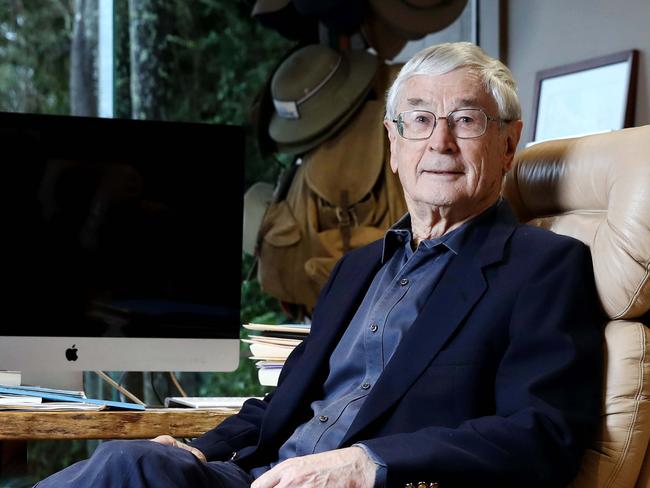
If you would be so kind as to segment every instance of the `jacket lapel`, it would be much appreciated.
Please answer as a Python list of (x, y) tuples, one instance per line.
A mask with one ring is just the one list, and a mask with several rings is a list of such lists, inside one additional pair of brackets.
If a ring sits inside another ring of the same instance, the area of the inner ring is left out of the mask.
[(422, 310), (404, 338), (369, 395), (348, 431), (341, 445), (345, 444), (400, 399), (448, 341), (485, 292), (487, 286), (482, 269), (486, 266), (502, 259), (504, 248), (508, 239), (515, 227), (516, 221), (508, 204), (503, 201), (496, 209), (494, 218), (487, 219), (476, 226), (461, 254), (452, 259), (440, 280), (424, 305)]
[(381, 264), (382, 241), (377, 241), (368, 247), (358, 251), (356, 257), (342, 262), (333, 286), (323, 300), (319, 300), (312, 322), (312, 331), (301, 358), (293, 367), (289, 375), (277, 389), (274, 394), (274, 401), (270, 403), (268, 413), (260, 437), (260, 444), (272, 437), (287, 425), (292, 425), (301, 402), (309, 401), (314, 388), (322, 386), (327, 375), (329, 358), (342, 334), (356, 311)]

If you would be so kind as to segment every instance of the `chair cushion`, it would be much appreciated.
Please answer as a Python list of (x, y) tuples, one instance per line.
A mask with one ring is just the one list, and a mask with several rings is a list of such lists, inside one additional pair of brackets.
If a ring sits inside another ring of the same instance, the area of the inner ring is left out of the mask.
[(605, 384), (603, 400), (601, 428), (591, 448), (587, 450), (577, 477), (570, 488), (629, 488), (634, 487), (644, 462), (646, 450), (650, 439), (650, 330), (641, 323), (618, 320), (609, 323), (605, 330)]
[(594, 263), (594, 272), (602, 304), (610, 318), (637, 318), (650, 309), (650, 125), (579, 138), (550, 141), (534, 145), (518, 153), (515, 166), (505, 179), (504, 194), (511, 202), (520, 219), (581, 240), (590, 246)]

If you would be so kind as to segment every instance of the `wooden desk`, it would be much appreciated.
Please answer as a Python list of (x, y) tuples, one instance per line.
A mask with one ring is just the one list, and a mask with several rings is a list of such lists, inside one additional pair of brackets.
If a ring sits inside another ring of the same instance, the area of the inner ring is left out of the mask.
[(228, 411), (215, 409), (178, 409), (150, 409), (143, 411), (38, 412), (26, 412), (20, 411), (0, 412), (0, 440), (13, 441), (48, 439), (143, 439), (155, 437), (162, 434), (167, 434), (177, 437), (196, 437), (206, 432), (220, 423), (233, 413)]
[(0, 412), (0, 472), (22, 472), (26, 466), (27, 440), (117, 439), (149, 439), (162, 434), (168, 434), (174, 437), (185, 438), (197, 437), (211, 429), (233, 414), (233, 411), (214, 409), (176, 409), (150, 409), (143, 411), (37, 412), (26, 412), (22, 411)]

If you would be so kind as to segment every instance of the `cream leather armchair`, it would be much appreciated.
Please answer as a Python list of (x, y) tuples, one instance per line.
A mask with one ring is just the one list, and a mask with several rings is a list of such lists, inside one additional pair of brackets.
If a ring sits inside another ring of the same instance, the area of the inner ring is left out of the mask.
[(596, 282), (602, 304), (610, 319), (605, 329), (606, 358), (601, 425), (597, 438), (586, 454), (578, 476), (572, 484), (571, 488), (650, 488), (650, 281), (650, 125), (590, 136), (539, 143), (518, 153), (514, 167), (506, 178), (504, 193), (515, 209), (520, 220), (580, 239), (591, 248)]

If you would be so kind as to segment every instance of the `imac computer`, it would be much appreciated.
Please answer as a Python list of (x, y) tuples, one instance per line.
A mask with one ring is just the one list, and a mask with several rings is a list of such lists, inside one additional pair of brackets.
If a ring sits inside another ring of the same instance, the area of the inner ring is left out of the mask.
[[(0, 370), (21, 370), (24, 384), (42, 383), (45, 372), (58, 373), (89, 370), (132, 371), (232, 371), (239, 362), (239, 327), (244, 149), (243, 128), (223, 125), (91, 118), (64, 116), (0, 113), (0, 145), (2, 180), (0, 215), (2, 260), (2, 317), (0, 321)], [(44, 380), (50, 386), (68, 386), (65, 379)]]

